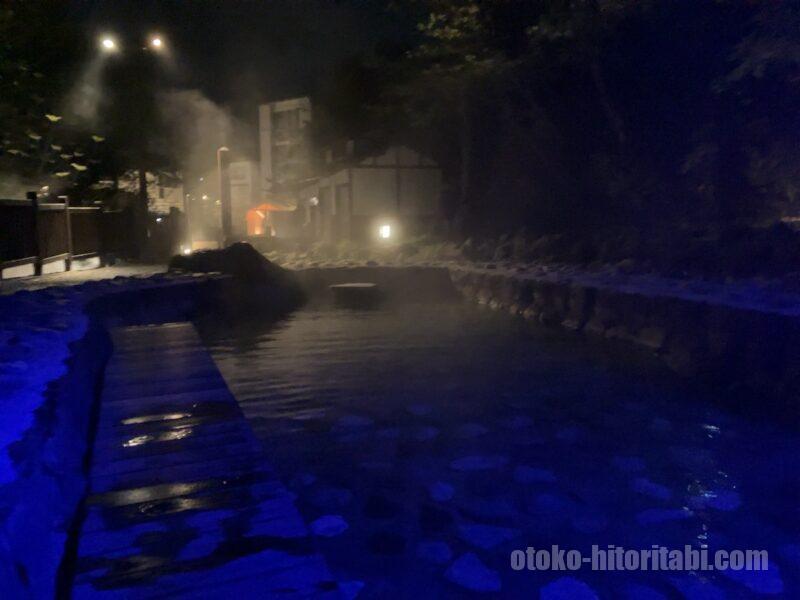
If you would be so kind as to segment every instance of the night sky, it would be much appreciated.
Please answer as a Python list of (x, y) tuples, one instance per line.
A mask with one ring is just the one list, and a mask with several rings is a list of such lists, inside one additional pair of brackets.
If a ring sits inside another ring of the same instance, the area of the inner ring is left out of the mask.
[(115, 32), (124, 45), (141, 43), (150, 32), (159, 32), (169, 41), (176, 63), (176, 83), (178, 87), (198, 88), (209, 98), (230, 108), (237, 116), (244, 117), (260, 102), (305, 94), (312, 94), (325, 86), (333, 70), (344, 60), (399, 39), (407, 30), (407, 24), (398, 24), (397, 15), (387, 10), (387, 2), (376, 0), (347, 1), (301, 0), (207, 2), (166, 0), (115, 0), (73, 3), (72, 16), (85, 27), (88, 34), (97, 36), (102, 32)]

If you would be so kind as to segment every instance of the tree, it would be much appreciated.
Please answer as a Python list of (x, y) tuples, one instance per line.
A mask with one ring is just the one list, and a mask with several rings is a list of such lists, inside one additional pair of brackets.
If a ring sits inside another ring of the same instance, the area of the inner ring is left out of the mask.
[(87, 179), (90, 169), (89, 164), (103, 138), (79, 130), (63, 116), (62, 99), (69, 87), (71, 78), (84, 50), (79, 33), (66, 19), (64, 3), (52, 1), (31, 2), (11, 1), (0, 7), (0, 170), (4, 180), (14, 182), (5, 192), (19, 194), (34, 186), (48, 186), (52, 192), (61, 191)]

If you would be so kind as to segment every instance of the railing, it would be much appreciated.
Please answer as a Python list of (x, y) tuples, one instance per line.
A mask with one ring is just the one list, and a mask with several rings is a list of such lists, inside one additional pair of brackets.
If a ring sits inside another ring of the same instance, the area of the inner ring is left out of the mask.
[(61, 203), (40, 203), (34, 194), (29, 194), (27, 200), (0, 200), (0, 277), (40, 274), (60, 267), (59, 263), (63, 263), (63, 270), (70, 270), (73, 261), (101, 257), (101, 209), (96, 207), (71, 207), (66, 199)]

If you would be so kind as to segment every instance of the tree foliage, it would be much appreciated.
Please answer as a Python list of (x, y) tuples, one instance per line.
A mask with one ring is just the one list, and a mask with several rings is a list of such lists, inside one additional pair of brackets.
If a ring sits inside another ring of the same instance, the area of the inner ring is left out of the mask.
[(358, 129), (385, 140), (406, 142), (433, 156), (444, 168), (450, 191), (451, 215), (466, 210), (468, 231), (503, 231), (522, 226), (533, 230), (628, 229), (645, 238), (683, 229), (722, 228), (738, 223), (760, 223), (791, 210), (800, 193), (800, 157), (794, 137), (798, 127), (798, 65), (800, 61), (800, 10), (795, 3), (782, 1), (751, 3), (722, 0), (675, 2), (659, 0), (417, 0), (396, 5), (418, 23), (406, 52), (370, 60), (368, 80), (381, 82), (380, 92), (373, 95)]

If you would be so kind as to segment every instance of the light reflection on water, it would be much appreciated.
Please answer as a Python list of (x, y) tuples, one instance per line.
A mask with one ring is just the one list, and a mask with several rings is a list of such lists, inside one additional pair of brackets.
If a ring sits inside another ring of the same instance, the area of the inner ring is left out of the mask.
[[(204, 324), (201, 330), (222, 373), (267, 449), (277, 473), (298, 495), (298, 504), (309, 522), (323, 515), (340, 514), (350, 526), (343, 534), (320, 540), (319, 546), (339, 577), (367, 582), (361, 597), (459, 597), (460, 591), (442, 576), (451, 560), (430, 558), (431, 542), (445, 542), (456, 557), (470, 550), (501, 576), (505, 597), (530, 597), (541, 585), (566, 574), (514, 572), (507, 566), (510, 549), (555, 544), (588, 552), (592, 543), (640, 548), (706, 543), (713, 548), (767, 548), (787, 590), (797, 589), (800, 522), (800, 441), (796, 435), (767, 423), (755, 424), (712, 405), (700, 392), (690, 392), (648, 362), (601, 352), (599, 347), (552, 333), (527, 331), (515, 320), (459, 305), (419, 305), (364, 311), (307, 308), (274, 325), (249, 322), (227, 329)], [(623, 576), (582, 571), (572, 575), (590, 584), (601, 596), (620, 597), (633, 582), (669, 596), (703, 582), (687, 574), (637, 573)], [(746, 597), (749, 587), (714, 573), (702, 589), (712, 594), (711, 585), (737, 597)], [(747, 582), (752, 587), (776, 585), (762, 578)]]

